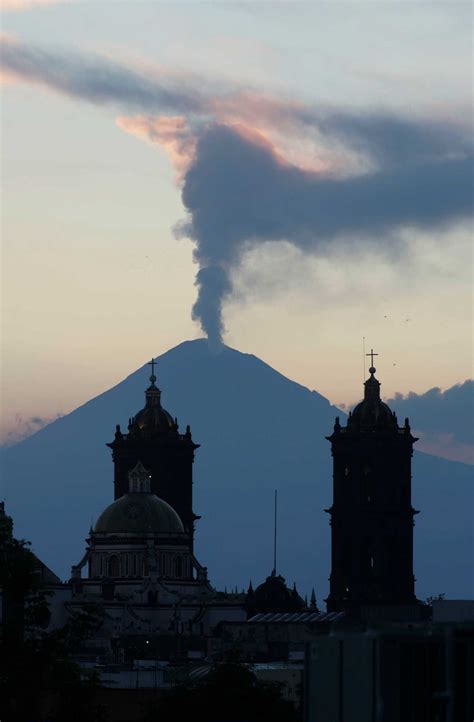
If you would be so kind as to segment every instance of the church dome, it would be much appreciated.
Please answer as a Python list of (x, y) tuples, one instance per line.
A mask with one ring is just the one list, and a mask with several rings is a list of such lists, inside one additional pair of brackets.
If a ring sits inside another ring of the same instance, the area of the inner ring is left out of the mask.
[(177, 425), (171, 414), (161, 406), (161, 390), (155, 385), (156, 377), (153, 373), (150, 377), (150, 386), (146, 389), (145, 394), (146, 401), (145, 407), (136, 414), (131, 421), (131, 427), (143, 432), (166, 432), (178, 429)]
[(349, 417), (347, 424), (347, 428), (352, 428), (369, 429), (375, 427), (379, 428), (394, 429), (398, 428), (397, 418), (388, 405), (383, 402), (380, 397), (380, 383), (375, 377), (376, 368), (372, 367), (369, 369), (370, 375), (369, 379), (364, 383), (365, 390), (364, 393), (364, 398), (353, 410)]
[(181, 520), (177, 513), (168, 503), (151, 493), (128, 493), (121, 497), (110, 505), (104, 510), (95, 524), (94, 533), (128, 533), (132, 532), (139, 533), (184, 534), (184, 528)]
[(175, 429), (176, 425), (171, 415), (159, 404), (147, 404), (143, 409), (137, 413), (133, 420), (140, 430), (157, 430), (166, 431)]
[(253, 612), (296, 612), (306, 606), (294, 587), (293, 591), (287, 587), (284, 578), (273, 570), (272, 574), (261, 584), (254, 590), (250, 604)]

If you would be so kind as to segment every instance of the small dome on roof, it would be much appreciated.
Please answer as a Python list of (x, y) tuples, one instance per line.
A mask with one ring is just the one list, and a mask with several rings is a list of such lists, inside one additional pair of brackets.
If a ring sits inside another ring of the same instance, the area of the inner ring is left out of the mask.
[(176, 424), (170, 413), (161, 406), (161, 390), (155, 386), (155, 376), (150, 377), (151, 383), (145, 392), (146, 402), (145, 407), (136, 414), (132, 420), (132, 426), (137, 427), (141, 431), (157, 431), (166, 432), (177, 428)]
[(253, 612), (296, 612), (304, 608), (305, 604), (303, 599), (300, 597), (295, 588), (291, 590), (287, 587), (284, 578), (273, 570), (272, 574), (252, 592), (252, 598), (249, 602)]
[(376, 367), (369, 368), (370, 376), (364, 384), (365, 389), (364, 394), (364, 398), (353, 410), (349, 417), (347, 424), (348, 429), (356, 427), (361, 428), (381, 427), (398, 429), (397, 418), (388, 405), (383, 402), (380, 397), (380, 383), (375, 377)]
[(143, 533), (180, 534), (184, 533), (184, 527), (178, 514), (168, 503), (151, 493), (128, 493), (118, 499), (106, 508), (99, 517), (94, 528), (94, 533), (125, 533), (130, 532)]
[(165, 432), (177, 430), (177, 424), (169, 412), (164, 409), (161, 405), (161, 390), (155, 385), (156, 377), (153, 372), (150, 378), (150, 385), (145, 392), (146, 403), (144, 408), (139, 411), (131, 420), (129, 429), (137, 429), (142, 432)]

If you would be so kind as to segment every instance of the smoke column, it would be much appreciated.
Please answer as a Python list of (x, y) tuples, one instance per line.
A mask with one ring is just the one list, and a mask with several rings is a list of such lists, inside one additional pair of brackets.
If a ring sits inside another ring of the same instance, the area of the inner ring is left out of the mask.
[[(399, 116), (369, 109), (362, 113), (350, 108), (324, 109), (241, 89), (230, 82), (227, 87), (159, 70), (152, 74), (91, 53), (59, 52), (5, 37), (2, 41), (1, 69), (9, 77), (94, 105), (143, 115), (118, 117), (120, 128), (167, 150), (176, 167), (187, 217), (176, 232), (195, 242), (194, 258), (199, 266), (196, 281), (198, 296), (192, 310), (193, 319), (199, 321), (214, 348), (220, 347), (223, 334), (222, 306), (232, 293), (232, 274), (249, 248), (270, 242), (287, 241), (306, 254), (326, 253), (330, 248), (373, 246), (388, 250), (404, 227), (439, 230), (472, 214), (472, 139), (470, 130), (441, 119)], [(309, 140), (307, 157), (295, 159), (293, 150)]]
[[(223, 342), (222, 305), (232, 292), (231, 272), (237, 267), (246, 251), (256, 245), (269, 242), (288, 241), (307, 254), (318, 254), (338, 245), (389, 247), (401, 228), (408, 226), (424, 229), (440, 228), (470, 215), (472, 194), (472, 155), (467, 153), (441, 154), (435, 138), (431, 149), (423, 147), (423, 157), (413, 154), (401, 162), (382, 162), (374, 171), (355, 176), (337, 178), (328, 174), (313, 172), (285, 162), (269, 144), (242, 134), (239, 128), (215, 123), (198, 134), (194, 159), (184, 177), (182, 197), (189, 218), (180, 226), (179, 233), (195, 241), (194, 258), (200, 267), (196, 279), (198, 297), (193, 309), (193, 319), (198, 320), (215, 349)], [(393, 144), (393, 136), (386, 140)]]

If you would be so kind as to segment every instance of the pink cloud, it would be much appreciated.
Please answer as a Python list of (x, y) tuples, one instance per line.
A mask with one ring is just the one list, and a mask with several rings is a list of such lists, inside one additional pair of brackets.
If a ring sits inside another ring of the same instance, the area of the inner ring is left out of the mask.
[[(117, 126), (122, 130), (148, 143), (159, 146), (164, 149), (177, 173), (177, 183), (181, 182), (195, 157), (197, 133), (189, 124), (184, 116), (164, 116), (138, 115), (140, 116), (119, 116), (116, 120)], [(251, 143), (264, 148), (271, 153), (277, 163), (281, 165), (298, 165), (301, 171), (323, 172), (328, 170), (328, 165), (313, 159), (312, 164), (303, 158), (297, 164), (287, 151), (291, 143), (282, 142), (282, 137), (275, 131), (280, 117), (278, 113), (272, 116), (272, 102), (263, 101), (261, 106), (269, 111), (265, 120), (265, 113), (260, 117), (258, 126), (250, 121), (260, 104), (252, 97), (248, 112), (243, 97), (241, 103), (234, 101), (225, 104), (225, 113), (221, 116), (216, 102), (214, 115), (218, 122), (227, 126)], [(275, 107), (282, 107), (282, 103), (275, 103)], [(235, 112), (229, 110), (235, 104)]]
[[(315, 122), (308, 125), (307, 119), (311, 116), (311, 109), (292, 99), (280, 99), (250, 90), (243, 90), (232, 84), (224, 90), (219, 84), (213, 84), (189, 74), (177, 73), (169, 68), (151, 68), (135, 62), (132, 66), (101, 56), (72, 53), (62, 56), (56, 52), (28, 45), (12, 37), (2, 37), (4, 48), (2, 63), (8, 82), (17, 81), (43, 85), (50, 90), (98, 104), (122, 106), (126, 111), (135, 107), (140, 115), (120, 115), (116, 121), (119, 127), (141, 139), (164, 147), (181, 177), (193, 156), (193, 136), (210, 122), (237, 128), (242, 135), (252, 135), (254, 143), (265, 137), (279, 159), (302, 169), (319, 173), (334, 173), (339, 166), (347, 168), (348, 151), (346, 147), (343, 160), (330, 146), (317, 130)], [(16, 3), (28, 3), (32, 0), (7, 0)]]
[(52, 417), (32, 416), (28, 418), (24, 418), (21, 414), (17, 413), (13, 421), (9, 423), (5, 419), (5, 422), (0, 429), (0, 447), (6, 447), (11, 446), (25, 439), (63, 416), (63, 414), (59, 413)]
[(181, 179), (187, 170), (193, 159), (195, 150), (195, 139), (189, 128), (186, 119), (182, 116), (120, 116), (115, 120), (119, 128), (151, 144), (161, 146), (167, 153), (178, 175), (178, 179)]
[(4, 11), (22, 11), (38, 7), (43, 6), (58, 4), (66, 0), (0, 0), (0, 9)]
[[(316, 149), (311, 138), (297, 140), (298, 130), (291, 118), (291, 106), (286, 107), (284, 103), (270, 98), (258, 98), (249, 92), (221, 98), (209, 97), (209, 106), (210, 118), (222, 125), (227, 125), (247, 140), (257, 145), (265, 146), (280, 164), (296, 165), (303, 171), (309, 171), (317, 173), (329, 173), (336, 168), (336, 163), (328, 160), (327, 149)], [(196, 143), (196, 132), (188, 123), (184, 116), (141, 115), (139, 116), (119, 116), (116, 120), (118, 127), (144, 141), (162, 147), (167, 153), (177, 173), (179, 181), (189, 167), (195, 155)], [(206, 122), (205, 118), (199, 126)]]

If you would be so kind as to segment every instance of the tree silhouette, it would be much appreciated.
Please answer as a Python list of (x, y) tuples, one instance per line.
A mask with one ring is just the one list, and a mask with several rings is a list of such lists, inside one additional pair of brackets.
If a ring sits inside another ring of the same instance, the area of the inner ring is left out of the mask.
[(189, 682), (171, 690), (150, 710), (144, 718), (146, 722), (171, 722), (175, 720), (193, 720), (193, 722), (275, 722), (298, 722), (301, 718), (293, 704), (282, 697), (282, 684), (259, 681), (253, 671), (247, 666), (232, 662), (214, 665), (205, 678), (197, 682)]
[(50, 615), (48, 605), (48, 594), (38, 573), (38, 561), (33, 553), (29, 550), (27, 541), (13, 539), (11, 518), (0, 513), (0, 587), (2, 598), (2, 621), (0, 629), (0, 719), (10, 722), (26, 722), (30, 720), (56, 722), (67, 720), (71, 722), (93, 721), (101, 719), (100, 710), (95, 708), (92, 701), (96, 682), (93, 677), (84, 676), (71, 656), (79, 644), (91, 634), (99, 622), (95, 609), (86, 607), (60, 630), (47, 631)]

